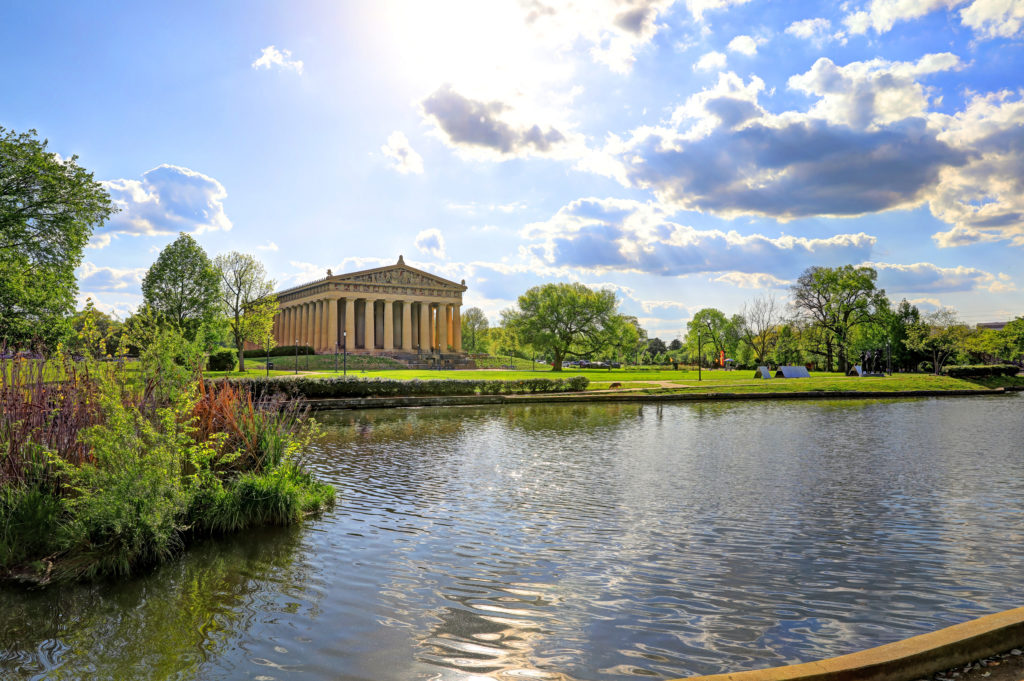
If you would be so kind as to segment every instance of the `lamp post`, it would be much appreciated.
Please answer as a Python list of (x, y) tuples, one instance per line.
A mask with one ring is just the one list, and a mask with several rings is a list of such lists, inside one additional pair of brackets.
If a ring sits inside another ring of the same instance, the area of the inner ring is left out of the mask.
[(266, 376), (269, 377), (270, 354), (270, 346), (271, 338), (269, 335), (266, 342), (266, 349), (267, 353), (266, 358)]
[(892, 373), (891, 348), (891, 339), (887, 338), (887, 372), (891, 377)]
[(337, 361), (338, 357), (339, 345), (337, 341), (336, 342), (335, 346), (334, 361), (334, 373), (338, 372), (337, 371)]
[(701, 381), (702, 379), (702, 335), (698, 330), (698, 380)]
[(298, 350), (299, 340), (295, 338), (295, 353), (294, 372), (297, 376), (297, 364)]
[(309, 369), (309, 353), (307, 353), (304, 347), (303, 352), (305, 356), (305, 365), (306, 363), (305, 369), (308, 373)]
[(347, 330), (343, 330), (342, 335), (343, 364), (343, 376), (347, 376)]

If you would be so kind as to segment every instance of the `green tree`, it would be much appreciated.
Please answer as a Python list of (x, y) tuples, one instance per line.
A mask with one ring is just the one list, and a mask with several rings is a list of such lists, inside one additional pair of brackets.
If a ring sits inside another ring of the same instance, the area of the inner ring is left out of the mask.
[(70, 321), (71, 328), (74, 334), (71, 344), (71, 348), (75, 353), (95, 357), (107, 355), (114, 356), (118, 353), (123, 327), (122, 322), (97, 309), (91, 298), (87, 298), (85, 307), (73, 315)]
[(885, 291), (876, 288), (877, 272), (872, 268), (846, 265), (841, 267), (810, 267), (800, 276), (791, 290), (794, 304), (806, 318), (825, 332), (825, 354), (828, 371), (834, 368), (834, 352), (838, 352), (838, 359), (844, 373), (849, 370), (848, 355), (852, 332), (858, 325), (874, 323), (876, 319), (876, 311), (886, 303)]
[(721, 311), (715, 308), (704, 308), (696, 313), (687, 324), (687, 346), (693, 356), (697, 356), (699, 347), (706, 355), (713, 351), (716, 362), (722, 352), (727, 358), (731, 355), (738, 341), (739, 337), (737, 326), (740, 320), (738, 315), (730, 319)]
[(95, 227), (101, 225), (115, 210), (103, 186), (77, 164), (77, 155), (64, 160), (46, 149), (48, 140), (39, 141), (34, 130), (20, 134), (0, 127), (0, 335), (0, 343), (22, 348), (35, 340), (51, 347), (70, 332), (65, 319), (74, 309), (77, 286), (74, 270), (81, 262), (83, 251)]
[(520, 348), (521, 340), (515, 328), (509, 325), (504, 325), (495, 327), (489, 329), (488, 337), (490, 354), (497, 357), (501, 357), (506, 356), (511, 358), (517, 354)]
[(640, 326), (636, 317), (616, 314), (611, 316), (604, 328), (598, 352), (612, 360), (631, 357), (635, 352), (642, 338), (646, 339), (646, 332)]
[(999, 333), (1002, 337), (1002, 340), (1008, 354), (1005, 358), (1014, 361), (1018, 361), (1024, 359), (1024, 317), (1017, 317), (1006, 325)]
[(683, 348), (683, 344), (679, 338), (675, 338), (670, 342), (668, 346), (668, 350), (674, 352), (679, 351)]
[(483, 311), (478, 307), (471, 307), (461, 314), (462, 344), (464, 351), (472, 353), (477, 353), (486, 350), (487, 346), (486, 340), (489, 326), (488, 321)]
[(278, 302), (273, 292), (275, 283), (268, 278), (263, 264), (252, 255), (234, 251), (216, 256), (213, 264), (220, 277), (220, 300), (222, 313), (226, 316), (234, 344), (238, 352), (239, 372), (245, 372), (244, 344), (248, 341), (264, 346), (268, 343), (273, 344), (272, 333), (274, 317), (278, 310)]
[(614, 292), (607, 290), (594, 290), (580, 283), (551, 283), (531, 288), (518, 298), (518, 308), (502, 312), (503, 325), (514, 328), (522, 341), (531, 345), (539, 351), (551, 356), (553, 371), (562, 371), (562, 361), (568, 356), (586, 357), (599, 350), (606, 341), (606, 330), (616, 312), (617, 302)]
[(143, 302), (168, 322), (185, 333), (188, 338), (194, 338), (201, 325), (215, 316), (220, 302), (219, 276), (202, 247), (189, 235), (182, 233), (177, 239), (162, 250), (155, 263), (149, 268), (142, 282)]
[(908, 328), (908, 336), (905, 342), (910, 349), (931, 354), (934, 374), (939, 374), (943, 365), (956, 353), (964, 351), (970, 334), (969, 326), (958, 320), (955, 310), (944, 308), (928, 315), (920, 322)]
[(668, 350), (668, 348), (662, 339), (655, 337), (648, 340), (647, 347), (648, 352), (653, 356), (665, 354)]

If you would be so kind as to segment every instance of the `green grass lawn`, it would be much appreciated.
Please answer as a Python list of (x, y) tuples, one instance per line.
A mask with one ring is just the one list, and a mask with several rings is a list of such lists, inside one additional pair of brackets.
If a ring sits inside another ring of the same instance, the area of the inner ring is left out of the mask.
[[(588, 390), (607, 390), (612, 382), (621, 383), (621, 389), (641, 389), (646, 393), (683, 392), (783, 392), (806, 391), (890, 391), (971, 389), (1024, 385), (1024, 377), (993, 379), (961, 379), (925, 374), (896, 374), (892, 376), (875, 378), (848, 377), (840, 373), (813, 372), (810, 379), (755, 379), (753, 370), (702, 370), (699, 381), (697, 370), (628, 367), (620, 369), (566, 369), (561, 372), (552, 372), (550, 367), (538, 366), (536, 370), (471, 370), (449, 371), (423, 370), (350, 370), (349, 376), (406, 380), (457, 379), (480, 379), (509, 380), (540, 377), (555, 378), (583, 375), (591, 380)], [(323, 377), (341, 376), (332, 371), (303, 373), (301, 360), (299, 375)], [(247, 375), (264, 375), (256, 369), (254, 360), (247, 360)], [(292, 375), (292, 371), (272, 371), (270, 375)]]

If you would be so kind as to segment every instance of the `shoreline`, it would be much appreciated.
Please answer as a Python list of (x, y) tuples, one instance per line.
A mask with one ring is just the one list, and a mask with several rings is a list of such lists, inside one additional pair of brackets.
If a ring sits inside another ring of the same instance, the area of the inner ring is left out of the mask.
[(674, 681), (911, 681), (924, 678), (954, 676), (962, 672), (953, 671), (977, 661), (1003, 654), (1024, 644), (1024, 606), (981, 617), (935, 631), (849, 654), (811, 662), (741, 672), (689, 677)]
[(314, 411), (415, 407), (496, 405), (531, 403), (556, 403), (567, 404), (590, 403), (640, 402), (651, 403), (716, 401), (823, 399), (861, 399), (1001, 395), (1024, 391), (1021, 387), (1000, 387), (984, 389), (919, 390), (889, 391), (828, 391), (824, 390), (772, 392), (752, 392), (664, 393), (654, 394), (625, 390), (618, 392), (548, 393), (505, 395), (482, 395), (336, 398), (308, 399), (303, 402)]

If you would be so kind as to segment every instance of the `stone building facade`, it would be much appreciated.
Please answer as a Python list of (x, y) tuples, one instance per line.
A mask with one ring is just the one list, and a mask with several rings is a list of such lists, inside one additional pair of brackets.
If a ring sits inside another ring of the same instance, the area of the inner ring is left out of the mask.
[(396, 265), (338, 275), (328, 272), (326, 278), (278, 292), (279, 311), (274, 320), (273, 332), (277, 345), (309, 345), (319, 353), (332, 353), (344, 349), (351, 353), (382, 354), (406, 353), (425, 354), (462, 353), (460, 308), (463, 294), (467, 289), (464, 280), (459, 284), (411, 267), (400, 256)]

